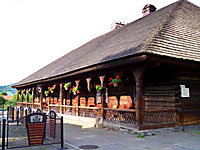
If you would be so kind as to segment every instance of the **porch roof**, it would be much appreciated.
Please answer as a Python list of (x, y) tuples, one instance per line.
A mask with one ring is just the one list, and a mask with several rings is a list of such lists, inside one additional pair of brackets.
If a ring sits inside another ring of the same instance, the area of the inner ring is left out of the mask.
[(39, 81), (61, 75), (95, 65), (117, 60), (120, 58), (124, 58), (128, 56), (134, 56), (135, 54), (148, 53), (182, 59), (183, 60), (190, 60), (200, 62), (200, 8), (186, 0), (181, 0), (176, 2), (150, 14), (124, 26), (118, 29), (105, 34), (92, 40), (80, 47), (63, 56), (39, 70), (26, 78), (17, 83), (14, 87), (19, 87), (25, 84)]

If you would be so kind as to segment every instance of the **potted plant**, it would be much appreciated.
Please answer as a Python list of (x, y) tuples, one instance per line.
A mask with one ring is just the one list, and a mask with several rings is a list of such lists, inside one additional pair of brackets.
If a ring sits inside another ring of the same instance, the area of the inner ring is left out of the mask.
[(49, 95), (49, 91), (45, 91), (44, 93), (46, 97), (47, 96)]
[(32, 93), (31, 92), (31, 89), (27, 89), (26, 92), (28, 94)]
[(69, 90), (67, 89), (71, 86), (71, 82), (67, 82), (69, 83), (65, 83), (64, 86), (65, 90)]
[(117, 77), (113, 79), (111, 78), (110, 77), (109, 84), (109, 85), (113, 85), (114, 87), (118, 87), (118, 84), (121, 83), (121, 80), (119, 76), (115, 76)]
[(20, 94), (20, 90), (17, 90), (17, 94)]
[(21, 90), (21, 94), (25, 94), (25, 90)]
[(96, 85), (96, 89), (99, 94), (100, 92), (100, 91), (104, 88), (100, 85)]
[(80, 91), (79, 91), (77, 86), (73, 86), (71, 90), (73, 93), (75, 95), (80, 93)]
[(54, 93), (54, 89), (56, 89), (54, 87), (50, 87), (49, 90), (51, 93)]

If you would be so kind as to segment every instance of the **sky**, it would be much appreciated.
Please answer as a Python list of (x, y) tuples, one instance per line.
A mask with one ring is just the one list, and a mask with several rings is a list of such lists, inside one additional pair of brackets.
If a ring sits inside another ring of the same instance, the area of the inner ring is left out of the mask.
[[(18, 82), (28, 76), (60, 57), (84, 44), (92, 39), (108, 32), (110, 32), (113, 22), (118, 21), (129, 23), (137, 19), (142, 17), (142, 9), (147, 3), (155, 5), (159, 9), (168, 5), (176, 1), (177, 0), (101, 0), (0, 0), (0, 76), (0, 86)], [(199, 6), (200, 6), (200, 0), (188, 0), (191, 2)]]

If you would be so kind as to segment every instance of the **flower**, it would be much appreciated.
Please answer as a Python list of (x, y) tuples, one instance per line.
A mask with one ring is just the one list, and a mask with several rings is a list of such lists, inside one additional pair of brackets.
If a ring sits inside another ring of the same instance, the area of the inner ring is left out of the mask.
[(116, 78), (111, 80), (111, 84), (115, 83), (118, 82), (116, 83), (121, 83), (121, 78), (120, 80), (119, 76), (116, 76)]
[(111, 82), (109, 82), (109, 85), (111, 85)]
[(71, 89), (71, 90), (75, 96), (78, 92), (79, 95), (80, 91), (79, 91), (77, 86), (73, 86)]

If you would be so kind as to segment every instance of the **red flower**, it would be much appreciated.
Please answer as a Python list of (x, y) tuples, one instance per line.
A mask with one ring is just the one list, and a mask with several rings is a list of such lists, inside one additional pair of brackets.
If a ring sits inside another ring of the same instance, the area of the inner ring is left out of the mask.
[(77, 91), (78, 95), (80, 92), (81, 91)]
[(111, 82), (109, 82), (109, 85), (111, 85)]
[(111, 81), (113, 79), (110, 77), (109, 81)]
[(119, 76), (116, 76), (116, 79), (119, 79)]

